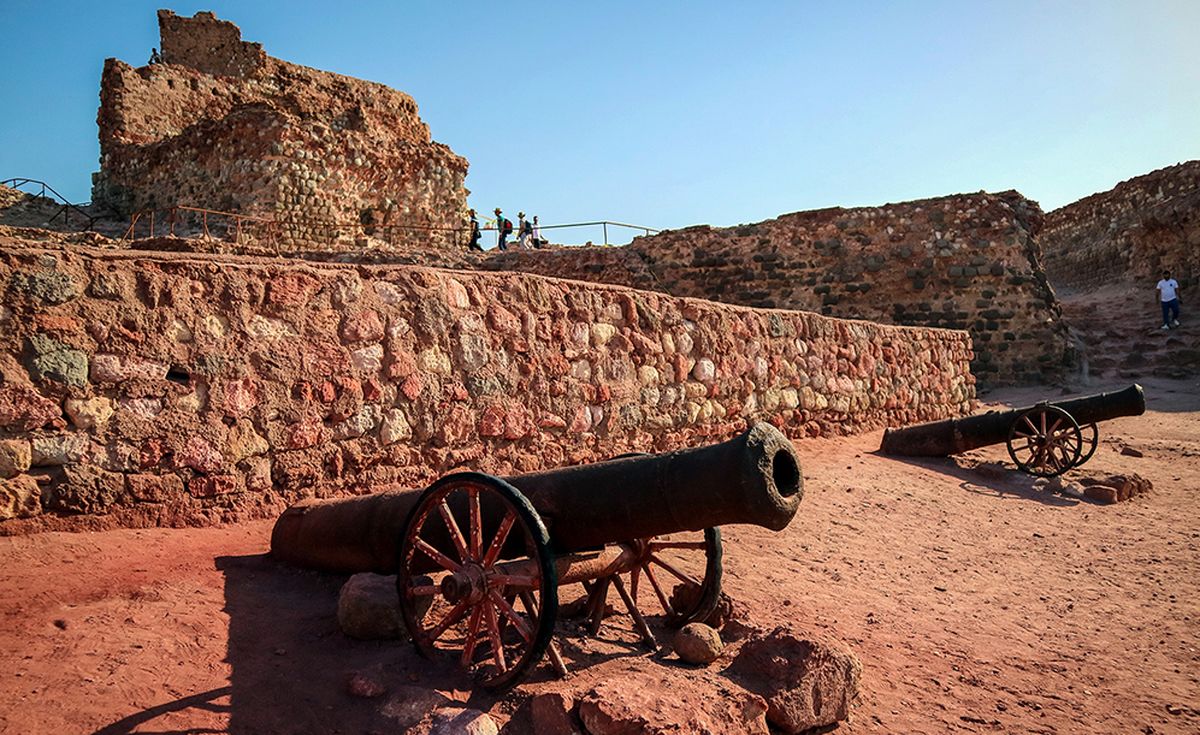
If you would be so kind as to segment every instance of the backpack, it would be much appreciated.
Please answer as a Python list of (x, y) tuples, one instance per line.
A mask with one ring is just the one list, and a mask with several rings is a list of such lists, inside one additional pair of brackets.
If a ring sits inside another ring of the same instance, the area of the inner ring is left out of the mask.
[(507, 218), (503, 218), (502, 223), (502, 230), (503, 234), (508, 235), (512, 234), (513, 230), (513, 225), (511, 221)]

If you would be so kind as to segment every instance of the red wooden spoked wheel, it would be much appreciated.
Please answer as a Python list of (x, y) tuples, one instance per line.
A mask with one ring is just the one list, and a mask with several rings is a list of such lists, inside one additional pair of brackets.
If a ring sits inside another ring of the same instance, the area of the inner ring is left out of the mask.
[(1008, 453), (1020, 470), (1041, 477), (1050, 477), (1059, 475), (1075, 466), (1079, 461), (1083, 447), (1083, 439), (1077, 422), (1065, 411), (1053, 405), (1043, 404), (1034, 407), (1018, 416), (1010, 428), (1007, 444)]
[(652, 601), (649, 609), (661, 609), (666, 624), (677, 628), (687, 623), (706, 620), (718, 606), (721, 590), (722, 568), (722, 549), (720, 529), (713, 527), (700, 532), (685, 532), (656, 537), (638, 542), (641, 555), (638, 564), (630, 573), (630, 594), (639, 608), (644, 600)]
[(516, 684), (541, 660), (552, 638), (558, 604), (556, 574), (547, 531), (527, 499), (513, 486), (496, 477), (478, 473), (461, 473), (447, 476), (427, 489), (408, 517), (399, 545), (398, 589), (402, 616), (418, 650), (427, 657), (454, 656), (483, 688), (499, 692)]

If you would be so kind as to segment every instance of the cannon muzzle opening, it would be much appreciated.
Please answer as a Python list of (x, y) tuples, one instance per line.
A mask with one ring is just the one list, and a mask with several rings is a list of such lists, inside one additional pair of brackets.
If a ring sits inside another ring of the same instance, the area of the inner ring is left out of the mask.
[(801, 492), (801, 478), (795, 458), (790, 452), (777, 451), (772, 459), (772, 479), (777, 492), (783, 497), (788, 498)]

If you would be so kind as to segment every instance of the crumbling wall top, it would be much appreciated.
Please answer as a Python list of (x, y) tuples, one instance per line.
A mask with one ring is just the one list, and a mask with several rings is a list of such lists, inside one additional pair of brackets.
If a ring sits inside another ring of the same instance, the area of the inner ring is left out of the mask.
[(212, 75), (245, 78), (253, 75), (265, 65), (267, 57), (260, 43), (241, 41), (241, 31), (234, 23), (218, 19), (213, 13), (205, 11), (198, 12), (191, 18), (177, 16), (172, 10), (160, 9), (158, 13), (160, 32), (161, 54), (165, 63), (186, 66)]

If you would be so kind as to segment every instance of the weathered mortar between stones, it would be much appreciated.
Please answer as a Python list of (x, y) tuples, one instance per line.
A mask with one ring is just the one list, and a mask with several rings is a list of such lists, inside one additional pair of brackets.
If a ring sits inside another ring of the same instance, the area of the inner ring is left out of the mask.
[[(178, 205), (271, 216), (285, 223), (279, 231), (281, 246), (309, 244), (324, 249), (352, 249), (363, 234), (383, 234), (393, 245), (456, 246), (466, 235), (440, 230), (397, 229), (396, 224), (462, 228), (466, 214), (466, 160), (432, 139), (411, 97), (386, 86), (284, 62), (267, 56), (257, 44), (241, 42), (238, 27), (204, 12), (187, 19), (162, 10), (159, 15), (164, 63), (135, 68), (114, 58), (106, 60), (101, 85), (100, 127), (101, 168), (94, 178), (93, 200), (123, 214)], [(334, 221), (361, 224), (367, 229), (331, 227)], [(226, 220), (214, 217), (210, 225), (223, 228)], [(243, 235), (263, 237), (266, 233), (251, 229)]]
[[(770, 419), (793, 437), (841, 434), (963, 414), (974, 398), (970, 339), (966, 332), (884, 326), (805, 313), (754, 309), (607, 286), (510, 273), (455, 272), (413, 267), (321, 265), (227, 257), (66, 249), (53, 251), (0, 248), (0, 292), (9, 311), (0, 327), (0, 439), (31, 444), (33, 465), (8, 481), (9, 515), (34, 517), (0, 523), (0, 534), (35, 529), (208, 522), (270, 515), (304, 496), (369, 492), (396, 483), (416, 488), (455, 468), (466, 467), (502, 475), (606, 458), (629, 451), (660, 451), (726, 439), (755, 419)], [(82, 381), (37, 369), (38, 344), (69, 352), (86, 366)], [(19, 286), (36, 273), (52, 273), (70, 299)], [(31, 501), (30, 476), (41, 480), (40, 495)]]

